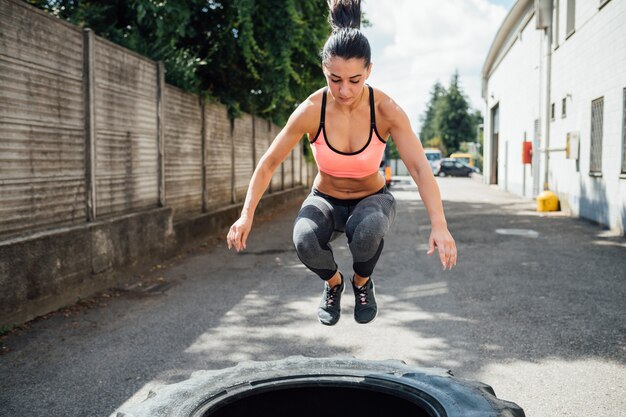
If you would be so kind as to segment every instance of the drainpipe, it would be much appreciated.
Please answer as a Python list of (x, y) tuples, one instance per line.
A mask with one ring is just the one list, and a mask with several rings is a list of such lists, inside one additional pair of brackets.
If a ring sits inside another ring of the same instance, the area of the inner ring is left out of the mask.
[(552, 41), (552, 24), (546, 30), (547, 45), (546, 68), (546, 121), (545, 144), (546, 153), (545, 154), (544, 190), (549, 190), (549, 178), (550, 142), (551, 108), (551, 65), (552, 53), (551, 49)]

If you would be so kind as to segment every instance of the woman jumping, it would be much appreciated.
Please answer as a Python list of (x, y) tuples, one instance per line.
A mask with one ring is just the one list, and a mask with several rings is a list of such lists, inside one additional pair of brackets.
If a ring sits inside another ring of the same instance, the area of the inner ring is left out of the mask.
[(431, 222), (428, 254), (432, 255), (437, 248), (444, 271), (456, 265), (457, 255), (455, 242), (448, 230), (439, 190), (420, 142), (410, 125), (407, 115), (389, 96), (365, 83), (372, 69), (370, 44), (359, 29), (361, 12), (360, 0), (330, 0), (329, 4), (332, 32), (321, 53), (323, 70), (328, 86), (313, 93), (292, 113), (287, 123), (261, 159), (252, 176), (240, 218), (231, 227), (227, 237), (228, 247), (240, 251), (246, 248), (246, 242), (251, 229), (255, 210), (275, 171), (306, 133), (319, 171), (314, 181), (312, 191), (303, 204), (294, 223), (293, 239), (297, 255), (303, 264), (325, 281), (322, 299), (318, 309), (318, 319), (324, 325), (335, 325), (339, 319), (341, 296), (345, 287), (344, 276), (338, 269), (329, 243), (345, 232), (353, 259), (353, 274), (351, 282), (355, 297), (354, 319), (359, 323), (370, 323), (378, 313), (372, 274), (383, 248), (384, 237), (395, 217), (395, 199), (385, 186), (385, 180), (378, 171), (388, 137), (392, 136), (401, 158), (417, 185)]

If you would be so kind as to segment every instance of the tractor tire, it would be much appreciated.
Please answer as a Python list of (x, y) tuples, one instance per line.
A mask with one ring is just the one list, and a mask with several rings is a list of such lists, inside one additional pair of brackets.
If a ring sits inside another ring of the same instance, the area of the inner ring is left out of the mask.
[(399, 361), (372, 361), (349, 358), (307, 358), (299, 356), (274, 361), (260, 362), (243, 362), (234, 367), (215, 371), (197, 371), (188, 380), (151, 391), (143, 402), (125, 405), (116, 411), (115, 417), (240, 417), (253, 415), (278, 417), (283, 416), (311, 417), (315, 416), (420, 417), (525, 417), (524, 411), (516, 404), (498, 399), (490, 386), (478, 382), (457, 378), (444, 369), (411, 367)]

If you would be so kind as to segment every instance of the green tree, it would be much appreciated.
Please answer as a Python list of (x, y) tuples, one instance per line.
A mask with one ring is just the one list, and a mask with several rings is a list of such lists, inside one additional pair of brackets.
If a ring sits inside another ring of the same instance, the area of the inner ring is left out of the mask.
[(422, 118), (423, 123), (420, 133), (421, 139), (425, 146), (439, 148), (443, 153), (448, 155), (460, 150), (462, 142), (475, 142), (476, 126), (482, 122), (482, 115), (478, 111), (471, 113), (468, 101), (460, 86), (458, 70), (454, 72), (450, 82), (450, 86), (446, 89), (438, 82), (432, 87), (430, 100), (425, 113)]
[(78, 0), (30, 0), (29, 2), (60, 18), (82, 27), (89, 27), (97, 34), (115, 43), (137, 52), (154, 60), (163, 61), (166, 69), (166, 81), (189, 91), (197, 90), (199, 83), (195, 70), (204, 63), (197, 56), (193, 48), (180, 44), (183, 38), (191, 35), (189, 24), (193, 11), (186, 3), (180, 1), (168, 2), (160, 2), (145, 0), (134, 0), (128, 1), (114, 0), (110, 1)]
[(166, 81), (185, 90), (213, 96), (229, 106), (232, 116), (244, 111), (260, 115), (279, 123), (283, 123), (300, 101), (324, 83), (321, 74), (319, 52), (329, 32), (327, 3), (316, 0), (285, 0), (279, 4), (271, 0), (128, 0), (27, 0), (32, 4), (76, 25), (93, 29), (97, 34), (154, 60), (163, 61), (166, 69)]
[(457, 70), (452, 77), (450, 85), (443, 100), (443, 104), (437, 107), (435, 118), (437, 124), (443, 141), (447, 148), (451, 153), (459, 150), (461, 142), (468, 141), (473, 141), (475, 135), (473, 118), (469, 111), (469, 105), (465, 96), (459, 85), (459, 76)]
[(387, 141), (388, 150), (388, 154), (390, 159), (400, 159), (399, 151), (398, 150), (392, 137), (390, 137)]
[(438, 102), (445, 96), (446, 92), (445, 88), (437, 81), (433, 86), (431, 90), (430, 97), (426, 112), (421, 118), (422, 126), (420, 132), (420, 138), (425, 145), (434, 138), (439, 136), (438, 126), (435, 123), (435, 110)]

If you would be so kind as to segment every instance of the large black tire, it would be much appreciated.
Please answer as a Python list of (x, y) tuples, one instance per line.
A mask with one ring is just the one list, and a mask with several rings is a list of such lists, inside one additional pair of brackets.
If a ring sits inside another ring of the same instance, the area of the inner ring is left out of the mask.
[(320, 359), (299, 357), (292, 357), (282, 360), (263, 362), (244, 362), (234, 367), (216, 371), (201, 371), (194, 373), (190, 379), (151, 391), (142, 403), (124, 405), (117, 412), (116, 417), (194, 417), (287, 416), (310, 417), (316, 416), (448, 417), (525, 417), (524, 411), (516, 404), (498, 399), (490, 386), (478, 382), (460, 379), (443, 369), (410, 367), (399, 361), (370, 361), (347, 358)]

